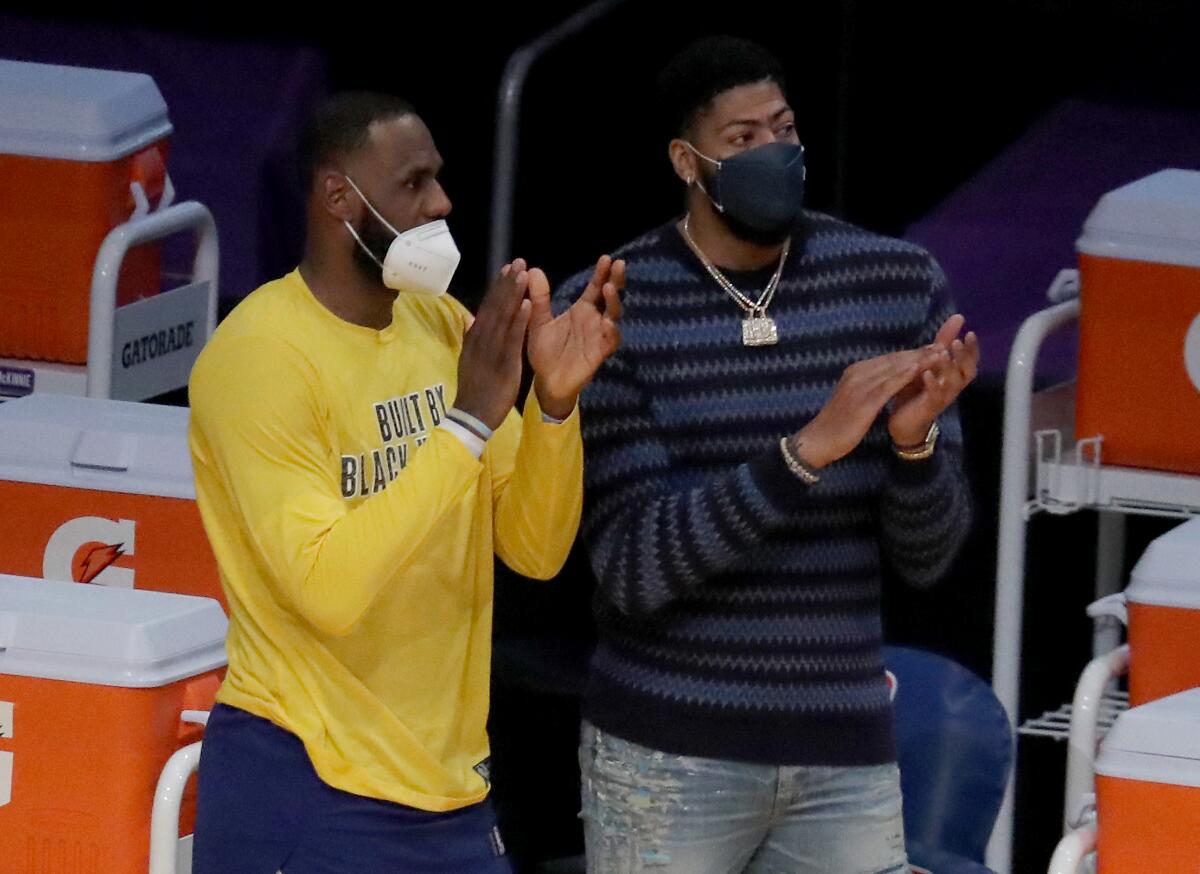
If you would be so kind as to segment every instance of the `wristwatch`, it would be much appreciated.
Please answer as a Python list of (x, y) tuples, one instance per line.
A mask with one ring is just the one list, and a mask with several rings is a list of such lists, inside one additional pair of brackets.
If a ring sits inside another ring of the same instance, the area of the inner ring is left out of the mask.
[(896, 456), (904, 461), (919, 461), (927, 459), (932, 456), (940, 432), (940, 428), (936, 420), (931, 425), (923, 441), (918, 444), (907, 446), (900, 446), (893, 444), (893, 450)]

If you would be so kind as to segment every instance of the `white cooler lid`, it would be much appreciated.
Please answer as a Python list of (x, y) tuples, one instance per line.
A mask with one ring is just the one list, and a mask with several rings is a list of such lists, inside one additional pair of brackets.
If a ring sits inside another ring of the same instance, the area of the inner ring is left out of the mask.
[(1104, 194), (1085, 222), (1083, 232), (1077, 243), (1078, 252), (1096, 256), (1200, 267), (1200, 170), (1165, 169)]
[(186, 408), (62, 395), (37, 393), (0, 404), (0, 480), (45, 484), (105, 491), (194, 499), (195, 491), (187, 436), (189, 412)]
[(1134, 603), (1200, 610), (1200, 518), (1195, 518), (1179, 525), (1152, 541), (1134, 566), (1126, 593), (1127, 600)]
[(165, 102), (153, 79), (145, 74), (0, 60), (0, 153), (91, 162), (104, 162), (120, 159), (172, 133)]
[(122, 589), (0, 575), (0, 674), (130, 688), (159, 687), (224, 666), (227, 620), (217, 600), (138, 589)]
[(1184, 786), (1200, 787), (1200, 689), (1192, 689), (1131, 709), (1120, 715), (1102, 743), (1096, 763), (1096, 773), (1105, 776)]

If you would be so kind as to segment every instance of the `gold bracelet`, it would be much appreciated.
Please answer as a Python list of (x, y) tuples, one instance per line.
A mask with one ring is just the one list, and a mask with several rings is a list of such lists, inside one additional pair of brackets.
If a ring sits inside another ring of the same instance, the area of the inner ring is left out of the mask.
[(936, 420), (931, 425), (924, 440), (919, 444), (908, 447), (903, 447), (893, 444), (893, 451), (898, 458), (904, 461), (919, 461), (928, 459), (933, 455), (937, 440), (940, 433), (940, 428)]
[(811, 486), (819, 482), (820, 477), (803, 463), (792, 450), (788, 436), (780, 439), (780, 452), (791, 473), (806, 484)]

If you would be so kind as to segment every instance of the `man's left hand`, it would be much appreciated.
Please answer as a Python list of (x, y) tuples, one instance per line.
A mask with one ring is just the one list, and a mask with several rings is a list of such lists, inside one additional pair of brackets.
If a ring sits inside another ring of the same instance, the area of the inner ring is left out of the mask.
[(535, 374), (534, 388), (542, 411), (555, 418), (564, 419), (571, 414), (581, 391), (602, 364), (620, 345), (620, 332), (617, 325), (622, 313), (620, 294), (624, 287), (625, 263), (605, 255), (600, 258), (590, 281), (578, 300), (565, 312), (556, 318), (552, 315), (549, 283), (544, 273), (536, 268), (530, 271), (528, 293), (532, 306), (528, 335), (528, 355)]
[(894, 444), (901, 447), (918, 445), (924, 441), (932, 423), (976, 376), (980, 351), (978, 340), (974, 332), (968, 332), (963, 340), (958, 337), (966, 321), (961, 314), (954, 314), (939, 329), (934, 345), (941, 351), (938, 362), (922, 372), (895, 397), (888, 423), (889, 432)]

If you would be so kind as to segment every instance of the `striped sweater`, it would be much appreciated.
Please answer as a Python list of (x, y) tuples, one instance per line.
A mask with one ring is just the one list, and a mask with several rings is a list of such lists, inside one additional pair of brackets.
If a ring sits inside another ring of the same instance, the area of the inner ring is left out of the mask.
[[(582, 396), (586, 495), (582, 533), (598, 584), (595, 602), (598, 637), (585, 695), (584, 716), (601, 729), (664, 752), (783, 765), (861, 765), (895, 760), (891, 711), (881, 655), (880, 587), (883, 561), (912, 585), (930, 585), (944, 574), (970, 526), (970, 501), (961, 466), (961, 429), (953, 407), (943, 414), (937, 451), (928, 462), (901, 462), (893, 456), (883, 414), (855, 452), (822, 470), (820, 482), (808, 487), (791, 474), (779, 453), (779, 438), (797, 430), (820, 410), (846, 367), (859, 360), (930, 342), (952, 309), (941, 271), (930, 255), (915, 245), (873, 234), (819, 213), (806, 212), (770, 311), (780, 330), (776, 346), (748, 348), (741, 345), (740, 312), (691, 253), (672, 222), (633, 241), (615, 254), (628, 262), (622, 345)], [(756, 297), (774, 270), (727, 274), (737, 287)], [(577, 297), (588, 279), (585, 272), (565, 283), (554, 301), (559, 311)]]

